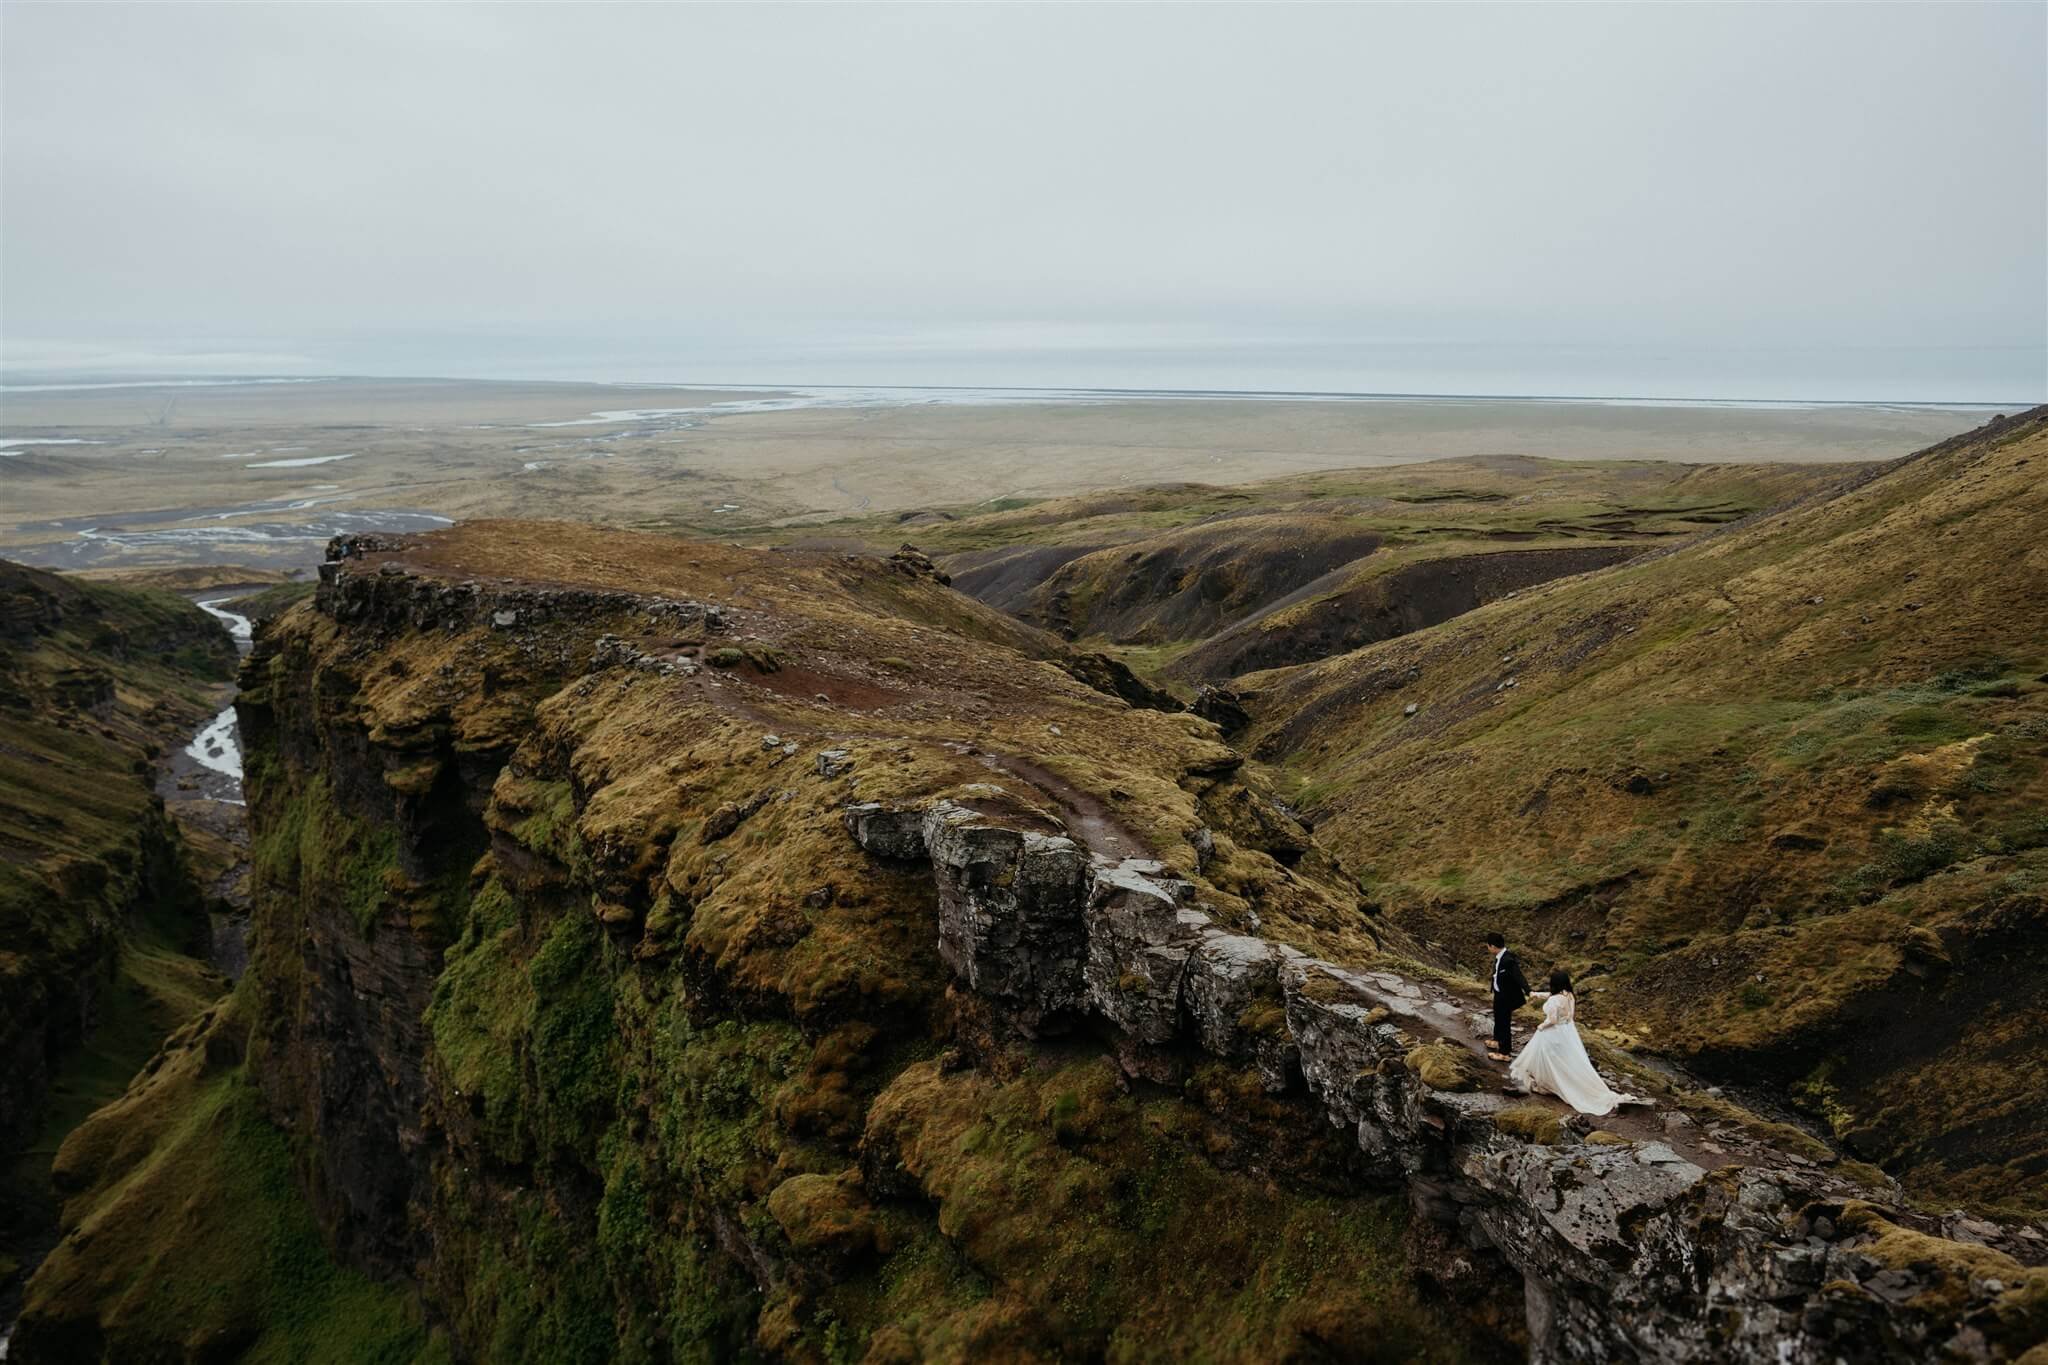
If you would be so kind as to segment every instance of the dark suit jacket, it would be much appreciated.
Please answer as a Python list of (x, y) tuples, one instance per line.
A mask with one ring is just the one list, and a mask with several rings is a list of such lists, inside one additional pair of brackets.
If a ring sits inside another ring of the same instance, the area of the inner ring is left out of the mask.
[[(1497, 1002), (1505, 1004), (1511, 1009), (1520, 1007), (1529, 997), (1530, 990), (1518, 959), (1510, 948), (1504, 951), (1495, 965), (1498, 969), (1497, 978), (1499, 985), (1495, 994)], [(1490, 969), (1489, 976), (1490, 982), (1495, 979), (1495, 974)]]

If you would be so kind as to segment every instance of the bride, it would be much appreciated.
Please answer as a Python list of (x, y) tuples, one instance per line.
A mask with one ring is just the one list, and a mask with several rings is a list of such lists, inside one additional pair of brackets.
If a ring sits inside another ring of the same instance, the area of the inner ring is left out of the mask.
[(1511, 1084), (1520, 1089), (1555, 1094), (1583, 1113), (1597, 1116), (1610, 1114), (1621, 1104), (1646, 1104), (1650, 1101), (1610, 1089), (1594, 1067), (1575, 1027), (1575, 1002), (1569, 973), (1559, 970), (1551, 972), (1548, 994), (1544, 998), (1544, 1018), (1531, 1039), (1510, 1065)]

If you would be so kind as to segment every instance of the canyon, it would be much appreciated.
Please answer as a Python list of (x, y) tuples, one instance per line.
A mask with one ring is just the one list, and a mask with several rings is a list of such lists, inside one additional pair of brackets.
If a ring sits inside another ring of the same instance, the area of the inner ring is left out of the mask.
[[(874, 554), (868, 522), (754, 547), (558, 523), (494, 521), (333, 541), (316, 592), (258, 630), (236, 701), (250, 823), (248, 971), (178, 1026), (120, 1096), (78, 1124), (54, 1155), (64, 1233), (28, 1284), (10, 1359), (733, 1359), (2040, 1360), (2048, 1328), (2038, 1044), (2044, 715), (2038, 527), (2048, 411), (2035, 410), (1882, 467), (1624, 473), (1457, 463), (1218, 491), (1191, 487), (921, 521), (917, 548)], [(1593, 1121), (1503, 1087), (1476, 1045), (1486, 1030), (1474, 939), (1493, 926), (1580, 976), (1595, 1059), (1654, 1104)]]

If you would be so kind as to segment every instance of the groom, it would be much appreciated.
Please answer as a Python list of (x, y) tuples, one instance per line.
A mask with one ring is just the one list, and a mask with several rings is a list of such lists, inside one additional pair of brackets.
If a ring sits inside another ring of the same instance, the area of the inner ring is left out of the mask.
[(1492, 957), (1491, 985), (1494, 1035), (1488, 1040), (1491, 1060), (1508, 1061), (1513, 1052), (1512, 1015), (1529, 998), (1529, 988), (1518, 959), (1506, 946), (1504, 935), (1497, 931), (1486, 934), (1485, 941)]

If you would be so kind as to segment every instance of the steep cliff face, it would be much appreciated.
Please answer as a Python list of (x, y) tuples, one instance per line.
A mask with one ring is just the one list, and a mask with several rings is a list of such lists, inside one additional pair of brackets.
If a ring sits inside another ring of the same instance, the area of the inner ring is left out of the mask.
[[(461, 1353), (478, 1358), (958, 1358), (994, 1349), (1046, 1355), (1221, 1342), (1239, 1359), (1392, 1343), (1447, 1359), (1484, 1355), (1520, 1322), (1427, 1307), (1405, 1273), (1403, 1205), (1360, 1184), (1348, 1146), (1310, 1123), (1304, 1101), (1217, 1066), (1186, 1096), (1131, 1085), (1074, 997), (1020, 1022), (969, 994), (952, 992), (930, 873), (876, 862), (846, 832), (843, 809), (865, 795), (997, 808), (1048, 831), (1073, 824), (1107, 847), (1175, 846), (1222, 916), (1264, 919), (1367, 952), (1340, 879), (1289, 820), (1234, 777), (1238, 760), (1193, 718), (1130, 708), (1064, 673), (1057, 646), (950, 592), (917, 566), (753, 555), (653, 540), (502, 526), (339, 561), (318, 602), (267, 635), (247, 671), (242, 706), (258, 864), (252, 968), (237, 1004), (249, 1027), (246, 1072), (302, 1156), (301, 1176), (323, 1225), (352, 1262), (413, 1283)], [(886, 1116), (890, 1151), (943, 1151), (954, 1183), (930, 1195), (894, 1164), (863, 1170)], [(477, 576), (484, 551), (527, 568), (548, 552), (577, 558), (552, 584)], [(24, 1340), (49, 1342), (68, 1305), (32, 1298)], [(102, 1179), (81, 1143), (73, 1178)]]
[[(1413, 944), (1377, 925), (1347, 874), (1197, 716), (1134, 707), (1076, 680), (1059, 645), (947, 590), (918, 563), (770, 554), (572, 528), (503, 524), (338, 548), (316, 601), (280, 619), (247, 667), (242, 707), (258, 865), (252, 966), (232, 1007), (168, 1051), (156, 1074), (249, 1097), (282, 1130), (321, 1227), (351, 1263), (413, 1290), (456, 1358), (578, 1360), (1099, 1358), (1711, 1360), (1766, 1349), (1785, 1361), (2018, 1355), (2047, 1326), (2048, 1274), (2024, 1268), (2025, 1238), (1902, 1212), (1889, 1182), (1818, 1143), (1605, 1051), (1664, 1107), (1598, 1131), (1501, 1094), (1471, 1058), (1477, 995), (1411, 960)], [(33, 1286), (24, 1342), (114, 1339), (76, 1248)], [(105, 1191), (158, 1138), (115, 1115), (63, 1160), (79, 1188)]]
[(231, 676), (235, 655), (226, 634), (201, 612), (169, 594), (77, 583), (49, 573), (0, 562), (0, 945), (0, 1151), (28, 1138), (38, 1124), (49, 1065), (90, 1031), (130, 921), (161, 918), (175, 937), (197, 900), (180, 875), (177, 845), (147, 780), (149, 755), (204, 713), (203, 688)]
[(208, 712), (206, 692), (231, 676), (235, 654), (225, 631), (194, 607), (170, 594), (87, 583), (0, 562), (0, 1322), (10, 1315), (15, 1263), (34, 1259), (55, 1218), (47, 1183), (48, 1157), (23, 1154), (115, 1094), (160, 1036), (217, 992), (220, 983), (185, 951), (203, 956), (207, 920), (180, 841), (151, 787), (150, 760)]

